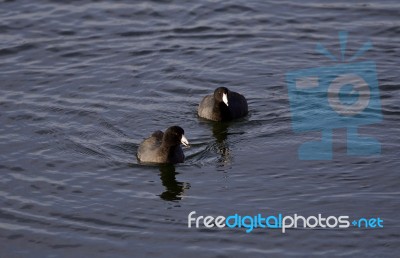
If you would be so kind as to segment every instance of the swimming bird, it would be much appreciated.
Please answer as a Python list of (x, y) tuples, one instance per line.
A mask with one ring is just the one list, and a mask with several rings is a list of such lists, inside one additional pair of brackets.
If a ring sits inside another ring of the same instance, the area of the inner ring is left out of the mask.
[(139, 147), (137, 155), (139, 161), (143, 163), (183, 163), (185, 157), (182, 149), (180, 145), (189, 146), (189, 142), (184, 135), (184, 131), (181, 127), (177, 126), (172, 126), (167, 129), (164, 134), (162, 131), (156, 131), (149, 137), (142, 142)]
[(231, 91), (224, 87), (218, 87), (214, 92), (214, 94), (205, 96), (200, 103), (198, 107), (198, 114), (200, 117), (215, 121), (226, 121), (246, 116), (248, 113), (248, 105), (246, 100), (244, 96), (236, 92)]

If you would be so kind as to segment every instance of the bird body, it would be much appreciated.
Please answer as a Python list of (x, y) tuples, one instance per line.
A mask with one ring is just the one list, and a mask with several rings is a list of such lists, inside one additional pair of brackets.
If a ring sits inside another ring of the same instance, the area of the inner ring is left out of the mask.
[(174, 126), (167, 129), (164, 134), (162, 131), (156, 131), (149, 137), (142, 142), (139, 147), (137, 155), (139, 161), (143, 163), (172, 163), (172, 164), (184, 162), (185, 157), (182, 149), (180, 145), (181, 143), (187, 147), (189, 143), (184, 135), (184, 132), (182, 128), (178, 126)]
[(248, 105), (246, 100), (244, 96), (236, 92), (230, 91), (224, 87), (220, 87), (215, 90), (214, 94), (205, 96), (200, 103), (198, 107), (198, 115), (203, 118), (215, 121), (227, 121), (235, 119), (246, 116), (248, 113)]

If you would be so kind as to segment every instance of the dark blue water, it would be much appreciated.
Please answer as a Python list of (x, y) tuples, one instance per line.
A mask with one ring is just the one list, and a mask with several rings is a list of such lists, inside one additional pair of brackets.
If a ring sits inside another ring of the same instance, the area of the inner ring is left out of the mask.
[[(400, 4), (396, 1), (304, 1), (193, 1), (17, 1), (0, 1), (0, 257), (249, 257), (304, 256), (398, 257), (400, 252), (399, 215), (400, 209), (399, 140), (400, 104), (399, 68), (400, 64)], [(285, 74), (293, 70), (335, 65), (332, 61), (315, 51), (315, 45), (320, 42), (336, 56), (340, 56), (339, 31), (348, 31), (347, 54), (352, 55), (369, 39), (374, 46), (358, 60), (375, 61), (380, 93), (382, 122), (361, 127), (360, 132), (376, 138), (382, 145), (381, 155), (360, 157), (346, 155), (346, 129), (334, 130), (333, 160), (303, 161), (298, 159), (297, 150), (302, 143), (320, 137), (320, 132), (293, 133)], [(187, 216), (193, 210), (199, 215), (254, 215), (299, 214), (305, 216), (321, 214), (356, 217), (381, 217), (385, 227), (373, 229), (290, 229), (283, 235), (279, 229), (256, 229), (247, 235), (243, 229), (187, 229)], [(143, 166), (138, 164), (135, 156), (139, 143), (153, 131), (162, 130), (176, 124), (183, 127), (192, 147), (184, 150), (187, 162), (173, 166)], [(250, 111), (249, 117), (228, 123), (211, 123), (197, 118), (196, 109), (200, 99), (221, 85), (246, 95)]]

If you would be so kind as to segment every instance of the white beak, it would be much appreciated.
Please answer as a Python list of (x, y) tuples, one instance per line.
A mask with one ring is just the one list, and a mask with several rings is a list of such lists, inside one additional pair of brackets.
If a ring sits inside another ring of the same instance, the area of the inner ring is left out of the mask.
[(184, 135), (182, 135), (181, 142), (184, 146), (189, 146), (189, 143), (187, 139)]
[(224, 103), (228, 106), (230, 105), (228, 105), (228, 101), (227, 94), (226, 93), (223, 93), (222, 99)]

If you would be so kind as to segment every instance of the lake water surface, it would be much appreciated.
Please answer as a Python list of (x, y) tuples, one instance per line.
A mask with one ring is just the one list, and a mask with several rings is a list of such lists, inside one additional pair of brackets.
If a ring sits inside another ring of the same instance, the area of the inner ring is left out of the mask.
[[(303, 256), (400, 257), (400, 177), (399, 172), (400, 136), (400, 91), (399, 78), (400, 56), (400, 3), (395, 1), (178, 1), (0, 1), (0, 257), (250, 257)], [(334, 130), (333, 160), (303, 161), (298, 159), (297, 150), (302, 143), (320, 137), (320, 132), (295, 133), (292, 128), (285, 74), (290, 71), (338, 64), (315, 51), (315, 45), (320, 42), (336, 56), (340, 56), (339, 31), (348, 31), (347, 54), (352, 55), (369, 39), (374, 46), (358, 60), (376, 62), (383, 118), (382, 122), (362, 127), (360, 133), (377, 138), (382, 144), (381, 155), (361, 157), (346, 155), (346, 129)], [(278, 229), (255, 229), (249, 234), (243, 228), (205, 229), (187, 228), (187, 215), (194, 210), (198, 216), (258, 215), (316, 215), (379, 218), (384, 219), (384, 229), (290, 229), (284, 234)], [(175, 123), (184, 128), (192, 147), (184, 150), (187, 162), (173, 166), (145, 166), (138, 164), (135, 156), (139, 143), (156, 130), (164, 130)], [(221, 85), (243, 94), (248, 100), (250, 113), (246, 118), (228, 123), (213, 123), (197, 118), (196, 110), (201, 98)]]

